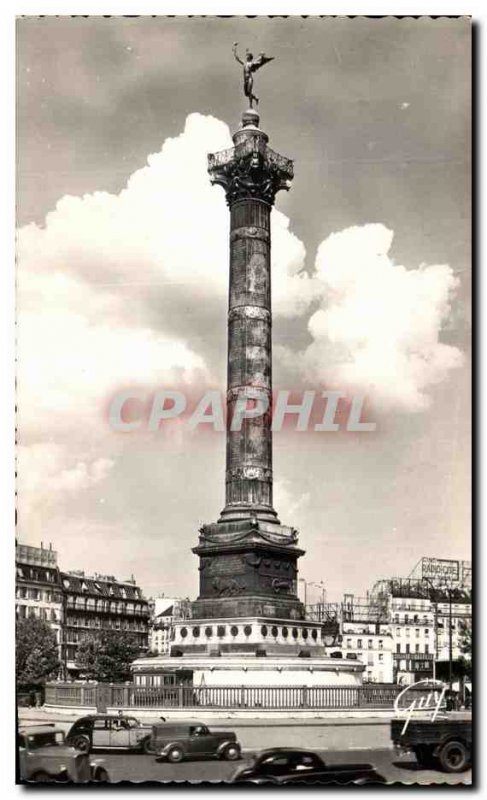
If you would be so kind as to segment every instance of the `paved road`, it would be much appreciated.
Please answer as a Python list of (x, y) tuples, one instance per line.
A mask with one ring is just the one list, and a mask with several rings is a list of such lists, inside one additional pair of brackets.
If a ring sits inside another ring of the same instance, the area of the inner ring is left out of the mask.
[[(374, 723), (368, 724), (338, 724), (308, 725), (298, 724), (288, 725), (284, 724), (274, 725), (242, 726), (237, 719), (231, 726), (231, 730), (235, 731), (243, 750), (252, 752), (270, 747), (302, 747), (317, 751), (326, 750), (334, 750), (339, 751), (353, 749), (387, 749), (390, 745), (390, 724), (387, 720), (381, 724)], [(56, 726), (67, 732), (71, 726), (73, 722), (55, 722)], [(219, 724), (211, 725), (215, 730), (220, 729)]]
[[(197, 783), (201, 781), (219, 782), (228, 780), (237, 767), (241, 765), (251, 757), (250, 753), (245, 753), (244, 759), (236, 764), (214, 760), (195, 760), (174, 764), (155, 761), (154, 757), (141, 754), (100, 753), (96, 755), (104, 759), (112, 781), (126, 780), (131, 781), (192, 782)], [(419, 769), (414, 757), (408, 754), (396, 755), (392, 749), (379, 748), (375, 749), (329, 750), (317, 751), (327, 763), (371, 762), (381, 774), (390, 782), (429, 784), (433, 783), (452, 784), (471, 784), (471, 771), (456, 775), (430, 770)]]

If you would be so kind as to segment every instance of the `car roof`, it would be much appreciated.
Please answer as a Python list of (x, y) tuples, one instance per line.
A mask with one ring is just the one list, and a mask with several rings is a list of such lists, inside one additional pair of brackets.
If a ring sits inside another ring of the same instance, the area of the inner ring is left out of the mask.
[(208, 727), (206, 723), (200, 720), (194, 719), (186, 719), (182, 720), (167, 720), (163, 721), (161, 720), (154, 724), (171, 727), (178, 726), (182, 726), (184, 727), (198, 725)]
[(92, 714), (77, 718), (76, 722), (91, 720), (104, 719), (113, 719), (134, 718), (138, 718), (133, 714)]
[(275, 755), (304, 755), (319, 756), (319, 754), (313, 751), (306, 750), (302, 748), (287, 748), (278, 747), (262, 750), (258, 755), (259, 759), (264, 756)]

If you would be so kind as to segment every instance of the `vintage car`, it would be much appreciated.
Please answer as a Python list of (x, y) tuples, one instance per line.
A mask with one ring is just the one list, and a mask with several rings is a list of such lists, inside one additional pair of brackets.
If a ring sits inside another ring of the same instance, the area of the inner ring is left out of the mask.
[(92, 781), (105, 782), (110, 780), (102, 759), (90, 760), (88, 755), (66, 744), (63, 730), (56, 729), (53, 725), (40, 725), (20, 729), (17, 736), (18, 754), (18, 774), (21, 782), (65, 782), (84, 783)]
[(471, 713), (465, 712), (442, 714), (433, 719), (429, 718), (420, 718), (410, 719), (405, 726), (406, 720), (400, 718), (391, 720), (391, 738), (396, 751), (412, 751), (415, 755), (418, 763), (421, 767), (429, 769), (437, 769), (454, 773), (465, 771), (471, 766), (472, 752), (472, 722)]
[(386, 784), (385, 778), (377, 772), (371, 764), (361, 763), (326, 764), (315, 752), (297, 749), (272, 748), (263, 751), (255, 756), (251, 764), (238, 769), (230, 779), (230, 783), (277, 784), (300, 784), (317, 785), (332, 784), (345, 785)]
[(67, 743), (86, 753), (93, 749), (127, 749), (142, 752), (150, 752), (149, 745), (151, 733), (151, 726), (140, 722), (135, 717), (123, 715), (96, 714), (83, 717), (77, 720), (70, 729), (66, 737)]
[(204, 724), (198, 721), (187, 721), (183, 723), (162, 723), (153, 726), (149, 749), (156, 754), (157, 760), (166, 759), (174, 764), (186, 758), (205, 756), (215, 756), (229, 761), (238, 760), (241, 756), (241, 748), (237, 741), (236, 734), (230, 731), (212, 731)]

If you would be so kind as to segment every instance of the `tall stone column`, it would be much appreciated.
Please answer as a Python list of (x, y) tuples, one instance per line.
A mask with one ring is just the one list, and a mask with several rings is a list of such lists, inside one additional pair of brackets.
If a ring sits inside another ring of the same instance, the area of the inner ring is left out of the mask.
[[(233, 137), (235, 146), (232, 150), (209, 157), (209, 170), (212, 182), (224, 186), (230, 211), (230, 263), (228, 329), (227, 440), (226, 471), (226, 503), (220, 520), (245, 519), (251, 513), (258, 519), (277, 520), (272, 495), (272, 443), (271, 420), (272, 383), (271, 252), (270, 213), (278, 189), (288, 189), (293, 176), (293, 163), (270, 150), (267, 135), (258, 128), (259, 116), (254, 110), (243, 114), (242, 127)], [(232, 430), (232, 423), (237, 402), (248, 406), (266, 404), (267, 412), (255, 417), (246, 417)]]
[[(297, 559), (303, 552), (296, 547), (297, 531), (281, 524), (273, 507), (272, 439), (271, 424), (272, 376), (271, 255), (270, 215), (277, 191), (289, 188), (293, 175), (293, 163), (268, 147), (268, 137), (259, 127), (259, 115), (252, 109), (243, 114), (241, 127), (233, 136), (234, 148), (208, 156), (210, 180), (224, 188), (230, 212), (230, 261), (228, 327), (227, 434), (226, 448), (225, 505), (217, 523), (204, 526), (200, 532), (200, 544), (192, 551), (200, 556), (200, 595), (194, 606), (195, 616), (244, 616), (254, 613), (271, 616), (302, 617), (302, 608), (297, 596)], [(267, 409), (264, 414), (242, 418), (241, 423), (233, 424), (237, 407), (251, 409), (257, 405)]]
[[(231, 206), (230, 271), (228, 326), (227, 446), (226, 467), (226, 504), (221, 516), (222, 520), (241, 519), (253, 512), (257, 518), (275, 520), (277, 515), (272, 506), (272, 441), (270, 408), (272, 397), (270, 258), (270, 205), (264, 200), (246, 198), (234, 201)], [(254, 417), (244, 417), (239, 425), (235, 413), (237, 403), (258, 409), (267, 406), (265, 414)], [(235, 418), (236, 430), (232, 430), (232, 422)]]

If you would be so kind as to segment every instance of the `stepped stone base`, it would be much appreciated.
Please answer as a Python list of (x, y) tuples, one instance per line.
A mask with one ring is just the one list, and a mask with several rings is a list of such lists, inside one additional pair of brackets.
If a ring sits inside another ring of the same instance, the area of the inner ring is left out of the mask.
[(297, 560), (305, 552), (297, 547), (297, 532), (293, 528), (253, 517), (247, 519), (209, 524), (201, 527), (198, 547), (193, 548), (193, 553), (199, 556), (200, 588), (199, 597), (192, 604), (192, 618), (199, 619), (247, 617), (251, 616), (300, 620), (304, 618), (304, 608), (297, 595)]

